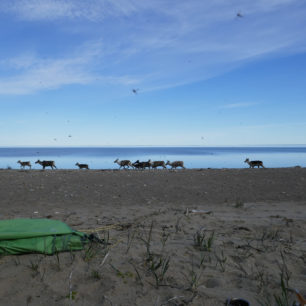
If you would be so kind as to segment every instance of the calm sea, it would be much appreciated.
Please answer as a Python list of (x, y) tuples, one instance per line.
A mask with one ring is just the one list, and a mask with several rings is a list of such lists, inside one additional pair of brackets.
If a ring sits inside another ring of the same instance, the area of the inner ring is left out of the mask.
[(19, 148), (0, 148), (0, 169), (11, 167), (13, 169), (19, 169), (18, 160), (31, 161), (33, 169), (41, 169), (41, 165), (35, 164), (36, 159), (45, 160), (54, 160), (59, 169), (77, 169), (74, 163), (87, 163), (91, 169), (115, 169), (119, 166), (113, 162), (116, 158), (123, 159), (146, 161), (149, 159), (154, 160), (183, 160), (187, 168), (244, 168), (249, 167), (243, 162), (247, 157), (251, 160), (262, 160), (266, 167), (288, 167), (299, 166), (306, 167), (306, 146), (304, 147), (102, 147), (62, 148)]

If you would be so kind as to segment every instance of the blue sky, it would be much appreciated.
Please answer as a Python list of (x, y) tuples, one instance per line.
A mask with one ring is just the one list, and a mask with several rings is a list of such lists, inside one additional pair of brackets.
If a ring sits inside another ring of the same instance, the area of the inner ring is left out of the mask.
[[(306, 144), (306, 2), (302, 0), (191, 0), (187, 1), (161, 0), (0, 0), (0, 13), (0, 146), (119, 146), (142, 145), (249, 145)], [(237, 17), (238, 12), (244, 17)]]

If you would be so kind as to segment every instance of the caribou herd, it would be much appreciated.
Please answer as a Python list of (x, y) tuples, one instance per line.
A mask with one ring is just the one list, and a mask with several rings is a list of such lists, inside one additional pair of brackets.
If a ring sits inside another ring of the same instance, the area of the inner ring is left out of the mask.
[[(167, 166), (171, 167), (170, 170), (173, 170), (179, 168), (186, 169), (183, 161), (175, 161), (171, 162), (168, 160), (167, 162), (163, 161), (151, 161), (151, 158), (147, 161), (140, 161), (138, 160), (132, 163), (130, 160), (119, 160), (118, 158), (113, 162), (119, 165), (119, 169), (138, 169), (142, 170), (149, 169), (156, 169), (158, 168), (167, 169)], [(48, 161), (44, 160), (42, 161), (38, 160), (34, 163), (42, 166), (44, 171), (46, 167), (50, 167), (52, 169), (57, 169), (54, 161)], [(259, 167), (265, 168), (262, 161), (256, 160), (251, 161), (247, 158), (244, 162), (248, 164), (250, 168)], [(16, 162), (19, 163), (21, 168), (24, 169), (27, 167), (31, 170), (31, 165), (30, 161), (20, 161)], [(81, 164), (77, 162), (75, 165), (80, 169), (85, 169), (89, 170), (88, 164)]]
[[(133, 163), (129, 160), (121, 160), (117, 159), (113, 162), (118, 164), (120, 170), (121, 168), (126, 169), (130, 168), (133, 169), (141, 169), (143, 170), (147, 168), (150, 169), (157, 169), (158, 167), (162, 167), (163, 169), (167, 169), (167, 165), (171, 167), (171, 169), (175, 169), (179, 167), (183, 169), (185, 169), (183, 161), (176, 161), (172, 162), (168, 161), (166, 163), (163, 161), (152, 161), (150, 160), (141, 162), (138, 160)], [(43, 170), (48, 167), (52, 169), (57, 169), (56, 164), (55, 166), (55, 161), (48, 161), (44, 160), (42, 161), (38, 160), (34, 163), (41, 165)], [(16, 163), (19, 163), (21, 169), (26, 169), (27, 166), (30, 170), (32, 168), (31, 163), (30, 161), (22, 161), (20, 160)], [(89, 170), (89, 168), (88, 164), (81, 164), (77, 162), (75, 165), (76, 166), (80, 169), (85, 169)]]
[(183, 161), (176, 161), (172, 162), (168, 161), (166, 163), (163, 161), (152, 161), (149, 159), (148, 161), (144, 161), (140, 162), (139, 160), (133, 163), (129, 160), (121, 160), (117, 159), (113, 162), (118, 164), (119, 165), (119, 169), (123, 168), (126, 169), (130, 168), (135, 169), (147, 169), (145, 168), (152, 169), (157, 169), (158, 167), (162, 167), (163, 169), (167, 169), (166, 165), (170, 165), (171, 169), (175, 169), (178, 167), (185, 169)]

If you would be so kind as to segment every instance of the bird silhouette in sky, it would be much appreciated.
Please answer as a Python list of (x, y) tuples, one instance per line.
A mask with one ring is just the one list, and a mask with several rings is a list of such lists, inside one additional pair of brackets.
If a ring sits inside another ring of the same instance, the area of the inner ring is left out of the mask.
[(244, 17), (241, 12), (238, 12), (236, 16), (238, 18), (243, 18)]
[(132, 89), (132, 91), (134, 94), (138, 94), (139, 89)]

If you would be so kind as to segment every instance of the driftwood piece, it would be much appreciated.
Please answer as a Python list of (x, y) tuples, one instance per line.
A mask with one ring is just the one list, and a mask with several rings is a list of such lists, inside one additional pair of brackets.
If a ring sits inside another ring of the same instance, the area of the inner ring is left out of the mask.
[(189, 210), (189, 208), (187, 208), (185, 214), (187, 216), (191, 214), (212, 214), (212, 211), (203, 210), (199, 210), (193, 209)]

